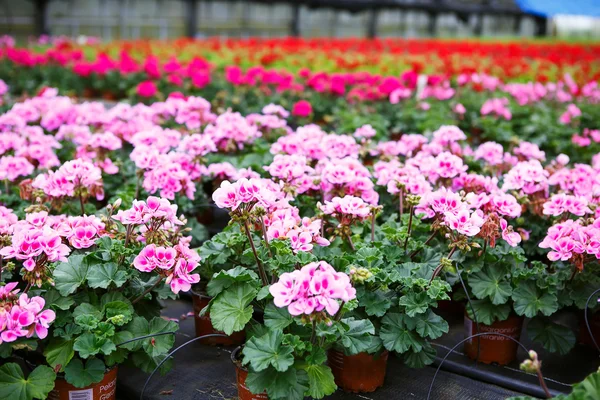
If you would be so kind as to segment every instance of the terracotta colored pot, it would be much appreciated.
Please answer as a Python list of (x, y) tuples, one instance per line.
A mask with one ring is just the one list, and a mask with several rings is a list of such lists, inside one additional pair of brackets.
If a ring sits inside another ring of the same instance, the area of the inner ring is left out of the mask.
[[(579, 314), (579, 328), (578, 343), (579, 343), (595, 348), (595, 346), (593, 342), (585, 322), (584, 312)], [(597, 344), (600, 345), (600, 313), (591, 313), (591, 311), (588, 315), (588, 322), (594, 338)]]
[(94, 97), (94, 92), (93, 90), (89, 88), (85, 88), (83, 91), (82, 96), (84, 98), (89, 99)]
[[(208, 312), (201, 316), (199, 314), (208, 304), (211, 298), (208, 296), (193, 292), (192, 293), (194, 316), (196, 337), (197, 337), (209, 334), (223, 334), (223, 332), (215, 330), (210, 319), (210, 316)], [(224, 345), (228, 346), (239, 345), (245, 342), (246, 337), (244, 331), (236, 332), (227, 337), (212, 337), (200, 340), (201, 343), (211, 345)]]
[(118, 98), (117, 97), (113, 92), (107, 91), (103, 93), (102, 96), (103, 99), (109, 101), (114, 101)]
[[(506, 365), (515, 360), (518, 348), (518, 344), (509, 338), (497, 335), (484, 335), (469, 340), (464, 343), (465, 352), (469, 358), (488, 364), (495, 363), (502, 365)], [(498, 333), (507, 335), (519, 341), (523, 324), (523, 318), (512, 314), (507, 320), (495, 322), (490, 326), (479, 323), (480, 333)], [(465, 312), (464, 323), (466, 336), (472, 335), (477, 333), (477, 327), (475, 322), (468, 317)], [(478, 355), (478, 344), (481, 343), (479, 347), (479, 358)]]
[(379, 355), (371, 355), (367, 353), (360, 353), (355, 355), (347, 356), (342, 352), (335, 350), (329, 350), (328, 355), (328, 364), (333, 373), (336, 384), (346, 392), (361, 393), (372, 392), (383, 385), (385, 379), (388, 356), (387, 350)]
[(112, 370), (107, 371), (102, 381), (83, 388), (77, 388), (68, 383), (63, 378), (57, 378), (55, 382), (55, 388), (49, 393), (48, 400), (116, 400), (117, 374), (118, 367), (114, 367)]
[(239, 359), (242, 347), (240, 346), (233, 351), (231, 355), (231, 359), (235, 366), (236, 370), (236, 379), (238, 391), (238, 396), (239, 400), (268, 400), (268, 395), (265, 393), (258, 394), (254, 394), (246, 387), (245, 382), (248, 374), (248, 370), (243, 367)]

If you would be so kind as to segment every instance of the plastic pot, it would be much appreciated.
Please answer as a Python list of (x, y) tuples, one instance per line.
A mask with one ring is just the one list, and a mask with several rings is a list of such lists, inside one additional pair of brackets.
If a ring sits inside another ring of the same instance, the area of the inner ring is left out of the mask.
[[(464, 350), (468, 357), (486, 364), (496, 363), (500, 365), (506, 365), (516, 359), (518, 344), (514, 341), (506, 337), (497, 335), (484, 335), (467, 340), (464, 344)], [(517, 340), (520, 339), (524, 318), (513, 314), (507, 320), (494, 322), (492, 325), (479, 324), (479, 333), (498, 333), (509, 336)], [(477, 325), (465, 312), (464, 320), (465, 332), (466, 336), (477, 334)]]
[(106, 372), (102, 381), (83, 388), (77, 388), (67, 382), (61, 378), (56, 379), (54, 389), (49, 393), (48, 400), (116, 400), (117, 374), (118, 367), (114, 367)]
[[(202, 309), (206, 307), (211, 299), (211, 297), (192, 291), (193, 306), (194, 312), (195, 332), (197, 337), (210, 334), (223, 334), (223, 332), (214, 329), (208, 312), (201, 316), (199, 315)], [(223, 345), (230, 346), (239, 345), (245, 342), (246, 337), (244, 331), (236, 332), (227, 337), (212, 337), (199, 340), (201, 343), (211, 345)]]
[(331, 369), (334, 376), (335, 382), (344, 391), (356, 393), (363, 393), (372, 392), (383, 385), (386, 373), (387, 363), (389, 353), (386, 351), (378, 355), (372, 355), (365, 352), (349, 356), (340, 351), (334, 350), (329, 350), (328, 355), (328, 364)]
[(238, 391), (238, 396), (239, 400), (268, 400), (268, 395), (265, 393), (258, 394), (254, 394), (246, 387), (245, 382), (248, 374), (248, 370), (242, 366), (240, 359), (242, 354), (240, 354), (242, 347), (240, 346), (233, 351), (231, 355), (231, 359), (236, 369), (236, 380)]

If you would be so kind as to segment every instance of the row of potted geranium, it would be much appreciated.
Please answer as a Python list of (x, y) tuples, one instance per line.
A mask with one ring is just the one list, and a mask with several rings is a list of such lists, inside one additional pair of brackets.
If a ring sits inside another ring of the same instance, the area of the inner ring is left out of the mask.
[[(376, 355), (374, 362), (381, 362), (387, 350), (399, 353), (410, 366), (427, 365), (435, 355), (428, 342), (447, 331), (447, 324), (434, 312), (437, 302), (446, 299), (460, 272), (469, 290), (471, 319), (485, 325), (517, 315), (536, 318), (538, 337), (552, 350), (568, 351), (575, 339), (566, 329), (543, 318), (572, 303), (580, 307), (596, 277), (590, 258), (595, 256), (596, 163), (571, 165), (566, 155), (545, 163), (546, 153), (533, 143), (522, 142), (505, 147), (489, 141), (471, 149), (466, 135), (456, 127), (446, 126), (424, 135), (407, 134), (394, 141), (378, 140), (378, 131), (364, 125), (351, 136), (328, 133), (315, 125), (287, 128), (285, 108), (271, 106), (258, 115), (246, 116), (227, 111), (215, 116), (208, 102), (199, 98), (174, 98), (149, 107), (120, 105), (109, 111), (96, 104), (76, 104), (47, 90), (42, 96), (22, 103), (0, 117), (4, 144), (0, 172), (9, 190), (1, 200), (13, 206), (15, 213), (5, 211), (3, 230), (3, 257), (17, 260), (15, 279), (28, 294), (54, 281), (58, 295), (78, 302), (54, 307), (56, 332), (79, 352), (73, 367), (87, 368), (85, 362), (94, 359), (90, 367), (117, 363), (138, 345), (116, 340), (121, 331), (158, 333), (147, 316), (148, 327), (134, 320), (118, 325), (128, 314), (108, 315), (101, 298), (112, 290), (125, 294), (136, 315), (146, 309), (140, 295), (148, 291), (164, 296), (171, 292), (189, 288), (198, 278), (192, 270), (199, 262), (181, 237), (183, 227), (166, 199), (132, 200), (155, 192), (180, 204), (191, 218), (189, 197), (200, 196), (202, 179), (229, 180), (211, 194), (217, 206), (229, 210), (233, 224), (201, 247), (200, 272), (211, 300), (205, 310), (214, 327), (229, 334), (266, 320), (290, 318), (284, 313), (307, 316), (281, 328), (283, 336), (297, 332), (302, 342), (332, 345), (329, 364), (334, 376), (344, 374), (334, 367), (343, 357)], [(314, 262), (335, 280), (348, 276), (356, 293), (347, 297), (320, 298), (319, 289), (293, 294), (283, 302), (269, 289), (290, 281), (288, 274)], [(169, 346), (153, 349), (159, 337), (142, 339), (141, 349), (160, 358)], [(137, 354), (128, 358), (149, 369), (158, 360)], [(123, 198), (125, 212), (115, 214), (117, 208), (104, 197)], [(332, 329), (310, 330), (313, 321), (328, 323), (333, 313)], [(299, 342), (294, 348), (299, 361), (307, 355)], [(68, 344), (50, 353), (70, 354)], [(550, 225), (549, 214), (560, 221), (553, 229)], [(12, 309), (18, 299), (11, 293), (8, 305)], [(32, 322), (18, 332), (31, 332)], [(235, 167), (224, 160), (256, 170)], [(269, 393), (269, 382), (260, 382)], [(5, 273), (14, 265), (4, 264)]]

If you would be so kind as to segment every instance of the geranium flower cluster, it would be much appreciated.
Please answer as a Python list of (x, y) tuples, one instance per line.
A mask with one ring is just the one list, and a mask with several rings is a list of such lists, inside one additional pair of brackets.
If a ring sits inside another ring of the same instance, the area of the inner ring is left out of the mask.
[(10, 282), (5, 285), (0, 287), (0, 344), (14, 342), (21, 338), (31, 338), (35, 335), (40, 339), (47, 338), (49, 325), (55, 320), (56, 316), (54, 311), (48, 309), (44, 310), (45, 304), (45, 300), (40, 296), (34, 296), (30, 298), (26, 293), (19, 294), (20, 290), (16, 288), (17, 282)]
[(152, 244), (146, 245), (135, 258), (133, 262), (133, 266), (140, 271), (148, 273), (155, 271), (161, 276), (166, 277), (166, 283), (170, 285), (172, 292), (176, 294), (183, 290), (185, 292), (191, 290), (191, 285), (200, 282), (200, 274), (191, 272), (199, 265), (200, 257), (196, 251), (190, 249), (186, 243), (180, 243), (172, 247), (166, 246), (159, 246)]
[(280, 276), (279, 281), (269, 287), (269, 292), (274, 296), (274, 304), (279, 308), (287, 307), (289, 313), (294, 316), (307, 315), (324, 311), (331, 316), (335, 316), (340, 308), (340, 301), (347, 302), (356, 297), (356, 290), (352, 287), (349, 276), (344, 273), (338, 272), (330, 265), (323, 261), (310, 263), (291, 273), (284, 273)]
[(104, 195), (101, 169), (89, 162), (79, 159), (64, 162), (56, 171), (50, 171), (45, 174), (41, 174), (36, 177), (31, 184), (33, 188), (41, 190), (43, 194), (51, 198), (72, 197), (84, 197), (93, 196), (98, 200), (102, 200)]
[(549, 228), (546, 236), (539, 245), (539, 247), (550, 250), (547, 256), (550, 261), (571, 261), (581, 271), (584, 267), (584, 255), (590, 255), (600, 260), (600, 219), (596, 219), (590, 224), (586, 224), (580, 220), (568, 220), (555, 224)]

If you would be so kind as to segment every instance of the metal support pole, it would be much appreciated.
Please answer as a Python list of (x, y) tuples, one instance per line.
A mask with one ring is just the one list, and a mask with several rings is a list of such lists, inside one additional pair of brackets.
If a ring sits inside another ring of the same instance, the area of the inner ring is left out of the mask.
[(195, 38), (197, 31), (197, 0), (187, 0), (187, 5), (186, 28), (186, 35), (191, 38)]
[(548, 20), (546, 17), (542, 16), (536, 16), (535, 19), (535, 36), (538, 37), (542, 37), (547, 36), (548, 32), (547, 26), (548, 24)]
[(49, 0), (37, 0), (35, 3), (35, 31), (37, 36), (44, 35), (49, 35), (50, 31), (48, 25), (48, 8)]
[(378, 13), (379, 13), (377, 9), (373, 9), (370, 11), (367, 30), (367, 37), (371, 39), (375, 38), (377, 35), (377, 29)]
[(428, 32), (429, 36), (433, 37), (437, 36), (437, 25), (438, 13), (433, 11), (427, 12), (428, 16)]
[(290, 27), (290, 35), (294, 37), (299, 37), (300, 35), (300, 8), (299, 4), (296, 3), (292, 5), (292, 17)]

